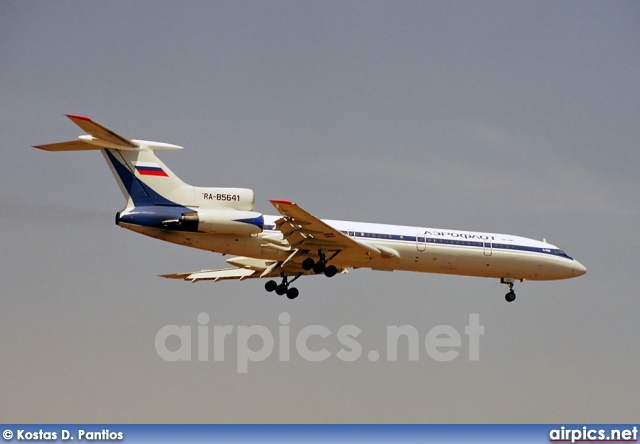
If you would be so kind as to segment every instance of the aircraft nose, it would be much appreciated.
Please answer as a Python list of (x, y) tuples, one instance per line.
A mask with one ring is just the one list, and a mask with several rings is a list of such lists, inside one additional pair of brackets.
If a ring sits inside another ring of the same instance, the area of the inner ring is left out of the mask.
[(587, 271), (586, 267), (585, 267), (579, 262), (575, 260), (571, 270), (573, 274), (577, 277), (578, 276), (584, 275)]

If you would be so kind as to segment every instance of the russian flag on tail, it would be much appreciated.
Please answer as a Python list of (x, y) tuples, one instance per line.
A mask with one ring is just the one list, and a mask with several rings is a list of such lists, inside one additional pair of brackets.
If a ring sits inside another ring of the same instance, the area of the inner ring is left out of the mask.
[(157, 163), (151, 162), (138, 162), (135, 167), (139, 174), (145, 176), (153, 176), (168, 177), (168, 175)]

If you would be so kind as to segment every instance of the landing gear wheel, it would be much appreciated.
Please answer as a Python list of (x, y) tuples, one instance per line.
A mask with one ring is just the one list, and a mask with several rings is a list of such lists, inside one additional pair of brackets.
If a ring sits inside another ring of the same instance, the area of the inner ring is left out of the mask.
[(271, 280), (265, 283), (265, 290), (269, 292), (273, 292), (276, 288), (278, 285), (275, 280)]
[(312, 268), (313, 268), (314, 273), (318, 274), (322, 273), (325, 269), (325, 265), (324, 262), (318, 262), (314, 264)]
[(315, 261), (311, 258), (307, 258), (303, 260), (301, 265), (304, 270), (307, 271), (311, 270), (314, 266), (315, 265)]
[[(513, 290), (514, 284), (516, 280), (515, 278), (501, 278), (501, 283), (509, 286), (509, 292), (507, 292), (505, 296), (505, 300), (508, 302), (512, 302), (516, 299), (516, 295), (514, 291)], [(520, 278), (520, 282), (524, 281)]]
[(292, 300), (298, 297), (299, 293), (299, 292), (297, 288), (289, 288), (286, 292), (287, 298)]
[(287, 293), (287, 285), (285, 284), (279, 284), (281, 285), (277, 285), (277, 286), (275, 289), (276, 294), (280, 295), (281, 296)]
[(325, 276), (330, 277), (328, 278), (335, 276), (337, 272), (337, 268), (333, 265), (328, 265), (324, 270), (324, 272)]

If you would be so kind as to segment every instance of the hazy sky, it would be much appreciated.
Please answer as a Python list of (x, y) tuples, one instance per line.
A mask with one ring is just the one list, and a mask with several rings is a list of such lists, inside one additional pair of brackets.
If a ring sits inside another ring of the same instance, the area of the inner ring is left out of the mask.
[[(640, 153), (640, 5), (636, 2), (353, 2), (88, 2), (4, 1), (0, 3), (1, 252), (0, 369), (0, 421), (13, 422), (634, 422), (640, 413), (638, 265), (640, 261)], [(316, 277), (299, 280), (300, 297), (294, 301), (264, 292), (262, 281), (191, 284), (159, 278), (159, 274), (225, 266), (222, 256), (157, 241), (114, 226), (114, 215), (125, 205), (117, 186), (98, 152), (49, 154), (29, 146), (75, 139), (82, 131), (64, 117), (65, 113), (85, 114), (123, 135), (184, 145), (185, 151), (160, 153), (172, 170), (193, 185), (250, 187), (256, 191), (258, 212), (275, 213), (267, 199), (290, 199), (323, 218), (510, 233), (553, 242), (589, 268), (586, 276), (566, 281), (517, 283), (517, 302), (504, 302), (505, 286), (489, 279), (361, 270), (331, 279)], [(290, 362), (280, 362), (277, 349), (263, 362), (249, 364), (248, 374), (237, 373), (237, 332), (240, 326), (263, 325), (278, 339), (281, 313), (289, 313), (291, 340), (307, 325), (324, 325), (333, 335), (309, 340), (311, 350), (327, 349), (333, 356), (322, 362), (308, 362), (292, 349)], [(234, 325), (222, 362), (197, 362), (195, 334), (200, 312), (209, 314), (208, 327)], [(193, 360), (166, 363), (155, 350), (155, 336), (166, 324), (193, 327)], [(422, 344), (430, 328), (447, 324), (461, 333), (460, 355), (448, 363), (431, 359)], [(420, 333), (419, 361), (410, 361), (402, 341), (397, 363), (385, 360), (386, 328), (409, 324)], [(341, 362), (336, 332), (344, 325), (358, 326), (363, 354), (356, 362)], [(469, 361), (469, 338), (463, 334), (471, 313), (484, 325), (479, 361)], [(370, 349), (382, 354), (376, 363), (367, 358)]]

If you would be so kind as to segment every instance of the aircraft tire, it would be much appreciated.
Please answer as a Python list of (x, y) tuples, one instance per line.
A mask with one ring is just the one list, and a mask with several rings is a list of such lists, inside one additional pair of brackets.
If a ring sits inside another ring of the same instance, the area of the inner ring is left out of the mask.
[(273, 292), (276, 288), (278, 284), (274, 280), (270, 280), (265, 283), (265, 290), (268, 292)]
[(298, 297), (299, 293), (299, 290), (296, 288), (292, 287), (287, 290), (286, 293), (288, 299), (292, 300)]
[(303, 260), (301, 265), (304, 270), (307, 271), (311, 270), (314, 266), (315, 265), (315, 261), (311, 258), (307, 258)]
[(516, 295), (515, 292), (511, 291), (509, 291), (505, 296), (505, 300), (508, 302), (512, 302), (516, 299)]
[(328, 278), (335, 276), (337, 273), (337, 269), (334, 265), (330, 265), (326, 267), (324, 271), (325, 276), (330, 277)]
[(325, 264), (322, 262), (316, 262), (313, 266), (313, 270), (315, 274), (319, 274), (325, 271)]

